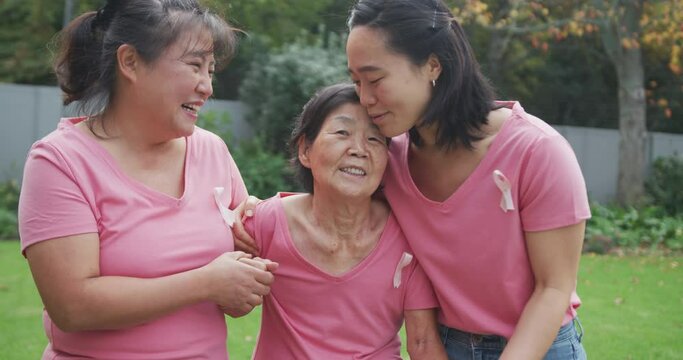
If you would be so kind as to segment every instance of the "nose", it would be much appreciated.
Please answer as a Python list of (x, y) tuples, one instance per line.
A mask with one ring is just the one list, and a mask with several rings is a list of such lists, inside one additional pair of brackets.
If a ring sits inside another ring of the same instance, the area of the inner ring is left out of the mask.
[(377, 101), (377, 100), (369, 86), (363, 86), (362, 84), (358, 86), (358, 97), (359, 95), (361, 105), (367, 108), (368, 107), (374, 105)]
[(349, 147), (348, 152), (349, 155), (359, 157), (368, 157), (368, 152), (366, 140), (361, 136), (355, 136), (352, 143)]
[(200, 77), (199, 81), (197, 85), (196, 91), (202, 95), (205, 100), (209, 98), (213, 94), (212, 78), (211, 74), (207, 73), (203, 73)]

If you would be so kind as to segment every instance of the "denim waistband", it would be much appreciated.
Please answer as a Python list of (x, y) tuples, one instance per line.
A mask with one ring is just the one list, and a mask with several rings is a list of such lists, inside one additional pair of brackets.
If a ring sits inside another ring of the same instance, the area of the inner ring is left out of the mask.
[(505, 337), (496, 335), (485, 335), (472, 333), (452, 328), (439, 324), (439, 331), (442, 338), (446, 338), (449, 341), (456, 341), (461, 343), (479, 347), (503, 348), (507, 344), (507, 340)]
[[(471, 344), (474, 346), (481, 346), (485, 347), (489, 346), (494, 347), (503, 347), (507, 344), (507, 340), (505, 337), (497, 335), (485, 335), (467, 332), (439, 324), (439, 332), (442, 338), (446, 337), (449, 341), (456, 341), (467, 344)], [(560, 328), (556, 337), (555, 342), (571, 339), (572, 336), (577, 336), (580, 342), (583, 335), (583, 328), (577, 316), (570, 322)]]

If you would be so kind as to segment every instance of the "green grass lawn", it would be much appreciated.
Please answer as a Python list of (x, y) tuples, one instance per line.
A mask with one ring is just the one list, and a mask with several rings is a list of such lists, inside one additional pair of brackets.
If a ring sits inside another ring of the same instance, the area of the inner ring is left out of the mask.
[(581, 262), (578, 290), (584, 304), (579, 311), (580, 317), (586, 333), (584, 343), (590, 359), (682, 359), (683, 353), (683, 257), (617, 257), (584, 255)]
[[(586, 255), (582, 258), (578, 289), (584, 303), (579, 312), (585, 330), (584, 343), (590, 359), (680, 359), (683, 351), (683, 257), (618, 257)], [(0, 241), (0, 359), (38, 359), (46, 343), (41, 318), (42, 305), (34, 286), (26, 262), (19, 252), (19, 242)], [(258, 333), (259, 310), (241, 319), (229, 319), (229, 336), (228, 347), (233, 360), (249, 359)]]

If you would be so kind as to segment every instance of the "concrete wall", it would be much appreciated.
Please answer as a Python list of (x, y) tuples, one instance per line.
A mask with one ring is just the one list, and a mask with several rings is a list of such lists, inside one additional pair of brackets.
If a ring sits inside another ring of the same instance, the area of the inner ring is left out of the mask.
[[(70, 116), (70, 110), (62, 107), (60, 91), (55, 87), (0, 84), (0, 127), (0, 182), (11, 178), (20, 179), (24, 160), (27, 152), (33, 142), (55, 129), (60, 116)], [(586, 180), (590, 198), (597, 201), (605, 202), (614, 198), (617, 186), (619, 134), (617, 130), (561, 126), (555, 128), (566, 137), (574, 149)], [(683, 135), (659, 133), (649, 133), (645, 151), (648, 164), (655, 158), (675, 154), (683, 155)], [(233, 120), (232, 129), (236, 139), (250, 138), (253, 133), (251, 126), (244, 120), (246, 109), (242, 103), (234, 101), (210, 100), (205, 106), (205, 110), (218, 112), (227, 111)]]

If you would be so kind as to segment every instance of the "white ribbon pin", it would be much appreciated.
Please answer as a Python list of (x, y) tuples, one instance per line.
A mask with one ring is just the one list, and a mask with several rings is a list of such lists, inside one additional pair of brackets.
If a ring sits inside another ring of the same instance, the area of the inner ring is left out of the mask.
[(215, 202), (226, 225), (231, 229), (234, 222), (235, 217), (233, 211), (224, 206), (219, 199), (224, 191), (224, 187), (215, 187), (213, 193), (214, 191), (214, 196)]
[(496, 185), (502, 194), (500, 205), (501, 209), (506, 212), (516, 209), (514, 207), (511, 190), (511, 186), (509, 180), (505, 176), (500, 170), (495, 170), (493, 173), (493, 179)]
[(401, 283), (401, 279), (402, 269), (408, 265), (409, 265), (413, 258), (413, 255), (406, 252), (404, 252), (397, 266), (393, 279), (393, 285), (394, 289), (399, 287)]

